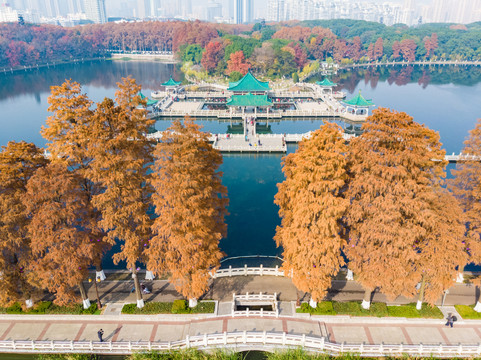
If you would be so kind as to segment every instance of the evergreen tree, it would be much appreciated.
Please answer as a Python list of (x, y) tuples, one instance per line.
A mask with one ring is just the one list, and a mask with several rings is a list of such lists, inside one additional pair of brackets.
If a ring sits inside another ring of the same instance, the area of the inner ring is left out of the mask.
[(284, 268), (285, 273), (291, 273), (294, 284), (301, 290), (311, 293), (311, 306), (315, 307), (315, 302), (322, 300), (331, 284), (331, 278), (337, 274), (344, 263), (341, 251), (346, 241), (341, 237), (341, 221), (349, 205), (349, 200), (343, 198), (342, 193), (348, 179), (346, 168), (346, 157), (347, 148), (338, 126), (329, 122), (313, 133), (311, 138), (300, 143), (297, 151), (284, 158), (283, 169), (286, 180), (278, 186), (279, 190), (274, 201), (280, 208), (279, 212), (283, 223), (277, 228), (275, 239), (278, 246), (283, 246)]
[(208, 143), (207, 134), (199, 131), (199, 126), (187, 119), (184, 125), (177, 121), (165, 132), (155, 151), (152, 184), (155, 191), (152, 197), (157, 216), (153, 225), (153, 237), (147, 250), (148, 258), (148, 268), (157, 273), (169, 273), (171, 281), (182, 295), (189, 299), (190, 306), (195, 306), (196, 301), (208, 288), (209, 274), (219, 267), (222, 254), (219, 248), (219, 242), (226, 233), (226, 225), (224, 221), (228, 201), (226, 197), (227, 190), (221, 183), (222, 174), (218, 170), (222, 162), (222, 155)]

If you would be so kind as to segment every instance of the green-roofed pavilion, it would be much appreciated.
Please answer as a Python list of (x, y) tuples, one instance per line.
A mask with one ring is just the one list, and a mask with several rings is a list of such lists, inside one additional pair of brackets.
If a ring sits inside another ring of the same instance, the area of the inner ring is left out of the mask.
[(250, 93), (245, 95), (234, 95), (228, 100), (226, 106), (252, 107), (259, 107), (272, 106), (272, 102), (267, 95), (254, 95)]
[(343, 101), (344, 105), (346, 105), (346, 109), (348, 113), (351, 113), (357, 115), (368, 115), (369, 111), (369, 107), (374, 106), (374, 104), (370, 99), (366, 99), (362, 96), (361, 91), (360, 89), (358, 95), (353, 98), (349, 100)]
[(255, 78), (249, 70), (243, 78), (236, 82), (230, 82), (227, 90), (232, 91), (236, 94), (244, 94), (248, 93), (259, 94), (266, 94), (270, 90), (269, 83), (261, 81)]
[(321, 93), (325, 93), (326, 92), (332, 94), (333, 90), (333, 86), (334, 87), (338, 85), (327, 78), (325, 78), (325, 79), (321, 81), (317, 81), (316, 83), (321, 89)]
[(146, 99), (147, 100), (147, 104), (145, 105), (150, 106), (151, 106), (157, 103), (159, 101), (157, 100), (150, 99), (144, 95), (143, 94), (141, 91), (137, 94), (141, 97), (142, 100)]
[(174, 78), (170, 77), (170, 79), (166, 82), (162, 83), (163, 86), (170, 87), (175, 87), (180, 85), (181, 83), (180, 81), (178, 82), (172, 79)]

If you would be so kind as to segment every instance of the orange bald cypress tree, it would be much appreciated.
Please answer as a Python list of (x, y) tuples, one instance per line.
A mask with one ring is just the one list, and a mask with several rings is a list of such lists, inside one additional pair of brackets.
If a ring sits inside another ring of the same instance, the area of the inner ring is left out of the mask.
[(279, 190), (275, 197), (275, 202), (280, 208), (279, 212), (283, 223), (277, 228), (275, 238), (277, 245), (283, 247), (283, 268), (286, 274), (292, 272), (293, 282), (299, 289), (311, 293), (311, 306), (315, 306), (315, 302), (322, 300), (331, 284), (331, 278), (337, 274), (344, 263), (341, 252), (345, 242), (341, 236), (341, 220), (349, 205), (349, 200), (344, 199), (342, 193), (348, 179), (345, 154), (348, 150), (339, 127), (331, 123), (327, 123), (313, 133), (310, 139), (301, 142), (297, 151), (284, 158), (283, 169), (286, 180), (278, 186)]
[[(52, 161), (61, 162), (68, 166), (71, 172), (74, 172), (83, 179), (80, 184), (89, 202), (91, 202), (92, 198), (103, 191), (100, 185), (88, 179), (88, 169), (92, 159), (88, 153), (89, 143), (99, 135), (93, 125), (94, 112), (91, 108), (93, 104), (86, 94), (82, 93), (82, 89), (79, 83), (66, 80), (61, 86), (51, 86), (51, 94), (47, 100), (50, 105), (48, 109), (52, 114), (46, 121), (47, 126), (42, 126), (42, 135), (47, 141), (46, 147), (51, 156)], [(87, 216), (91, 218), (90, 224), (94, 227), (87, 230), (95, 241), (95, 255), (94, 264), (100, 277), (104, 277), (101, 266), (102, 255), (111, 248), (112, 244), (104, 241), (105, 234), (98, 226), (101, 216), (100, 211), (89, 204)]]
[(32, 305), (32, 296), (35, 288), (29, 284), (28, 273), (24, 270), (31, 259), (30, 239), (27, 234), (27, 227), (29, 220), (23, 201), (25, 196), (27, 183), (37, 170), (45, 166), (47, 162), (41, 151), (34, 144), (23, 142), (9, 142), (6, 146), (2, 146), (0, 154), (0, 251), (2, 255), (0, 259), (0, 304), (7, 306), (16, 301), (23, 300), (27, 301), (27, 307)]
[(352, 200), (346, 219), (350, 231), (348, 244), (345, 251), (349, 261), (349, 267), (356, 273), (358, 281), (367, 289), (362, 307), (368, 308), (370, 304), (370, 292), (377, 287), (391, 299), (400, 295), (413, 296), (420, 277), (418, 265), (420, 261), (420, 254), (416, 245), (426, 236), (426, 230), (422, 225), (420, 216), (427, 207), (426, 201), (421, 195), (433, 191), (433, 186), (444, 174), (444, 151), (440, 149), (439, 134), (414, 122), (412, 118), (404, 113), (398, 113), (384, 108), (376, 109), (363, 126), (364, 133), (359, 137), (352, 140), (349, 149), (350, 173), (351, 177), (347, 196)]
[(420, 274), (421, 287), (419, 292), (417, 308), (420, 309), (424, 298), (432, 307), (446, 289), (451, 287), (454, 283), (459, 269), (463, 269), (468, 260), (468, 256), (465, 241), (465, 234), (466, 230), (464, 214), (456, 198), (445, 189), (438, 187), (421, 195), (426, 204), (426, 208), (418, 213), (421, 225), (425, 230), (425, 234), (416, 244), (416, 249), (420, 255), (416, 264), (418, 276)]
[[(456, 164), (456, 170), (453, 171), (454, 178), (450, 184), (450, 188), (459, 200), (466, 216), (468, 233), (467, 240), (467, 244), (472, 262), (481, 263), (481, 162), (478, 160), (481, 156), (481, 119), (479, 119), (474, 129), (470, 131), (469, 137), (466, 139), (462, 153), (468, 155), (461, 161)], [(477, 312), (481, 312), (481, 301), (479, 298), (475, 308)]]
[(54, 302), (60, 305), (68, 304), (77, 301), (76, 290), (79, 287), (85, 307), (90, 306), (82, 281), (87, 277), (89, 265), (93, 262), (95, 246), (87, 229), (92, 229), (91, 218), (84, 215), (88, 212), (89, 202), (81, 186), (82, 178), (73, 173), (69, 172), (65, 164), (59, 163), (53, 163), (38, 170), (30, 179), (27, 185), (27, 192), (24, 198), (24, 204), (31, 219), (27, 227), (32, 249), (32, 258), (29, 262), (27, 270), (33, 274), (33, 281), (56, 295)]
[(155, 161), (152, 182), (155, 191), (152, 197), (157, 217), (154, 221), (153, 228), (154, 235), (148, 249), (148, 268), (158, 274), (165, 272), (170, 273), (170, 280), (181, 294), (189, 299), (190, 306), (194, 306), (197, 299), (208, 289), (209, 273), (219, 266), (222, 254), (218, 247), (220, 239), (227, 233), (224, 218), (227, 213), (226, 189), (221, 183), (222, 174), (217, 170), (222, 163), (222, 156), (207, 142), (207, 134), (199, 131), (199, 126), (187, 119), (183, 126), (178, 120), (165, 132), (155, 151)]
[(92, 126), (95, 134), (88, 143), (88, 155), (92, 160), (89, 167), (89, 178), (100, 184), (106, 190), (94, 196), (92, 202), (102, 213), (102, 217), (99, 223), (102, 229), (107, 232), (106, 240), (112, 243), (118, 240), (122, 242), (120, 252), (114, 255), (114, 262), (126, 261), (127, 267), (132, 270), (137, 296), (137, 304), (140, 308), (144, 305), (136, 268), (138, 261), (142, 261), (144, 249), (147, 245), (151, 235), (150, 227), (151, 221), (147, 213), (150, 201), (151, 188), (149, 184), (148, 166), (152, 161), (153, 143), (146, 138), (149, 128), (154, 124), (154, 120), (147, 119), (145, 110), (137, 108), (147, 102), (138, 95), (141, 89), (130, 76), (118, 83), (119, 89), (116, 93), (116, 105), (113, 100), (107, 98), (101, 103), (97, 104)]

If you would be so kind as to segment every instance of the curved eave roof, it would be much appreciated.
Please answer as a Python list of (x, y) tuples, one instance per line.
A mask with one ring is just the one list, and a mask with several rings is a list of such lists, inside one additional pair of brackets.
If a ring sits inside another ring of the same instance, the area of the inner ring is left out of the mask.
[(180, 81), (178, 82), (172, 79), (172, 77), (166, 82), (161, 84), (164, 86), (178, 86), (182, 83)]
[(374, 104), (370, 99), (366, 99), (362, 96), (360, 91), (359, 90), (359, 94), (355, 97), (349, 100), (345, 101), (343, 101), (344, 104), (354, 106), (361, 107), (365, 107), (374, 106)]
[(250, 92), (265, 91), (270, 91), (269, 83), (261, 81), (255, 78), (249, 71), (243, 78), (236, 82), (230, 82), (227, 90), (232, 91), (246, 91)]
[(327, 78), (324, 79), (324, 80), (320, 82), (316, 82), (317, 85), (325, 87), (333, 87), (337, 85), (337, 84), (332, 82), (332, 81)]

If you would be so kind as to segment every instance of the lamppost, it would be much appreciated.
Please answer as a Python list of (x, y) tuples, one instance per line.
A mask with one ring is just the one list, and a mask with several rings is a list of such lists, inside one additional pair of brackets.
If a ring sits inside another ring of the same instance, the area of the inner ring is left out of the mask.
[[(102, 306), (99, 295), (98, 289), (97, 282), (100, 282), (100, 277), (96, 277), (96, 280), (94, 282), (96, 294), (98, 307), (99, 311), (102, 307)], [(91, 277), (90, 279), (89, 277), (89, 283), (93, 282), (92, 281)]]

